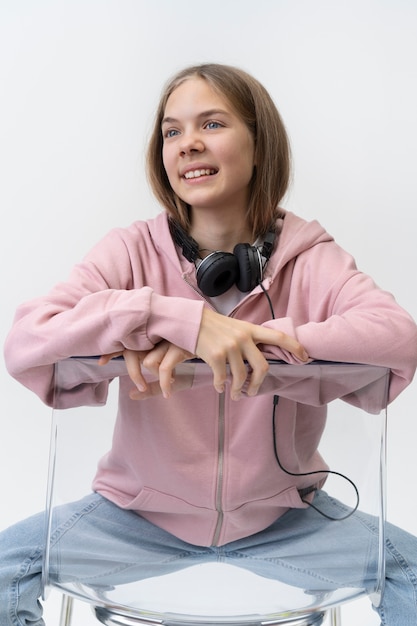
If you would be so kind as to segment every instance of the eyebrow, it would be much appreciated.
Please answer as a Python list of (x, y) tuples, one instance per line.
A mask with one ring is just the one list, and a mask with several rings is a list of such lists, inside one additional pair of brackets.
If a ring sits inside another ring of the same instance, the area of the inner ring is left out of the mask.
[[(197, 117), (200, 118), (210, 117), (218, 114), (229, 115), (231, 114), (227, 111), (222, 109), (209, 109), (211, 110), (204, 111), (198, 114)], [(167, 123), (178, 123), (179, 120), (175, 118), (166, 116), (168, 117), (163, 118), (161, 122), (161, 126)]]

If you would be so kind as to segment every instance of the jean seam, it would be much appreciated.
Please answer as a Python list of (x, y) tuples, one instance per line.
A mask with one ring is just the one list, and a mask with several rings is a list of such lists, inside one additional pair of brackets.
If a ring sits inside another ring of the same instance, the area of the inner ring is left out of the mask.
[[(101, 572), (100, 575), (90, 576), (83, 576), (83, 582), (99, 581), (100, 579), (109, 575), (116, 574), (121, 572), (128, 571), (131, 567), (135, 567), (135, 564), (128, 563), (127, 565), (126, 563), (116, 568)], [(207, 554), (204, 552), (198, 553), (185, 551), (180, 554), (165, 560), (161, 561), (161, 564), (167, 564), (174, 563), (184, 558), (194, 558), (196, 559)]]
[(43, 547), (38, 547), (23, 563), (12, 580), (10, 586), (10, 618), (13, 624), (17, 626), (25, 626), (20, 620), (17, 611), (18, 607), (19, 589), (21, 579), (28, 573), (35, 562), (42, 559), (44, 551)]
[[(413, 587), (414, 591), (414, 601), (417, 608), (417, 578), (414, 574), (413, 571), (407, 561), (402, 554), (397, 550), (395, 548), (391, 541), (387, 539), (385, 542), (386, 551), (390, 553), (392, 557), (396, 562), (406, 578), (410, 582)], [(384, 605), (384, 596), (380, 605), (377, 609), (381, 620), (381, 624), (384, 626), (387, 624), (386, 617), (386, 613)]]
[[(58, 541), (86, 515), (103, 505), (105, 503), (105, 499), (101, 496), (97, 494), (97, 499), (87, 505), (79, 511), (77, 511), (73, 514), (64, 522), (57, 527), (51, 537), (50, 544), (52, 546), (56, 545)], [(83, 580), (90, 581), (99, 580), (107, 575), (116, 574), (127, 570), (133, 565), (129, 564), (124, 564), (104, 572), (101, 572), (99, 576), (86, 576)], [(161, 564), (165, 564), (172, 563), (183, 558), (204, 556), (205, 551), (198, 552), (184, 551), (181, 554), (161, 560)]]
[[(16, 626), (24, 626), (17, 613), (20, 583), (22, 579), (29, 573), (34, 564), (38, 561), (42, 562), (45, 549), (45, 545), (38, 546), (29, 557), (23, 561), (20, 567), (11, 581), (9, 594), (10, 602), (10, 609), (9, 614), (11, 622)], [(63, 524), (56, 529), (51, 537), (50, 544), (55, 545), (58, 540), (64, 535), (67, 530), (73, 526), (76, 521), (84, 515), (100, 505), (101, 499), (90, 503), (83, 509), (74, 514)]]
[[(414, 601), (417, 610), (417, 578), (409, 564), (403, 554), (398, 551), (388, 538), (385, 543), (386, 545), (386, 549), (391, 555), (396, 562), (403, 573), (404, 577), (409, 581), (413, 588)], [(382, 611), (383, 613), (383, 607), (381, 607)]]
[(55, 545), (59, 539), (63, 536), (84, 516), (102, 505), (103, 503), (102, 497), (97, 495), (98, 499), (91, 502), (82, 509), (74, 513), (64, 522), (57, 527), (51, 536), (50, 541), (50, 546)]
[[(288, 570), (288, 571), (299, 572), (309, 576), (313, 579), (328, 583), (334, 585), (339, 585), (339, 582), (323, 576), (317, 574), (311, 571), (306, 569), (298, 568), (281, 560), (282, 559), (264, 557), (262, 558), (254, 556), (245, 555), (237, 553), (227, 553), (226, 551), (225, 557), (232, 557), (241, 559), (245, 559), (249, 561), (253, 561), (263, 563), (267, 562), (275, 565), (280, 566)], [(346, 583), (346, 586), (349, 586), (349, 583)]]

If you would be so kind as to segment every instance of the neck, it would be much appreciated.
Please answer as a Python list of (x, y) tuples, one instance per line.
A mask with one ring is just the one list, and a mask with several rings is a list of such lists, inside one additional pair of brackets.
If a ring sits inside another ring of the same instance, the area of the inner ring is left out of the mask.
[(252, 235), (251, 230), (247, 224), (241, 220), (241, 223), (228, 219), (219, 220), (217, 215), (216, 219), (211, 220), (207, 219), (193, 219), (190, 230), (190, 234), (198, 243), (203, 256), (207, 253), (215, 250), (219, 250), (231, 253), (237, 244), (246, 242), (251, 243)]

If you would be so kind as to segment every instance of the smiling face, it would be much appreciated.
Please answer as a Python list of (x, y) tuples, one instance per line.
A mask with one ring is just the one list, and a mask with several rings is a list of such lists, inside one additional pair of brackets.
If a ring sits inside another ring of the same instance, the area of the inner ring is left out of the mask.
[(171, 187), (178, 196), (190, 206), (193, 215), (201, 211), (215, 211), (217, 215), (223, 211), (229, 214), (245, 216), (248, 206), (249, 188), (254, 166), (254, 140), (252, 134), (225, 98), (215, 91), (205, 79), (194, 77), (186, 80), (173, 91), (167, 101), (162, 124), (163, 146), (163, 162)]

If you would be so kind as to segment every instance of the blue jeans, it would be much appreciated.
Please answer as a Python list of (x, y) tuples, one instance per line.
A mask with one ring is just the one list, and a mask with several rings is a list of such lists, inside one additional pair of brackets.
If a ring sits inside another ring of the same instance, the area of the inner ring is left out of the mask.
[[(298, 587), (317, 591), (335, 588), (341, 585), (363, 586), (372, 583), (361, 565), (364, 553), (375, 540), (375, 529), (372, 518), (359, 512), (341, 522), (328, 521), (312, 509), (292, 509), (264, 531), (221, 547), (206, 548), (188, 544), (129, 511), (123, 510), (97, 494), (91, 494), (80, 501), (59, 507), (54, 521), (51, 538), (52, 552), (58, 558), (51, 561), (51, 578), (68, 581), (82, 578), (84, 584), (99, 589), (119, 583), (170, 573), (194, 564), (212, 561), (225, 561), (269, 578), (275, 578)], [(21, 522), (0, 533), (0, 626), (40, 626), (44, 624), (40, 602), (44, 531), (44, 513)], [(383, 626), (417, 626), (417, 538), (392, 525), (386, 524), (386, 585), (382, 603), (377, 609)], [(340, 516), (342, 504), (322, 492), (318, 492), (314, 502), (322, 511), (334, 516)], [(343, 553), (343, 569), (335, 565), (334, 552)]]

